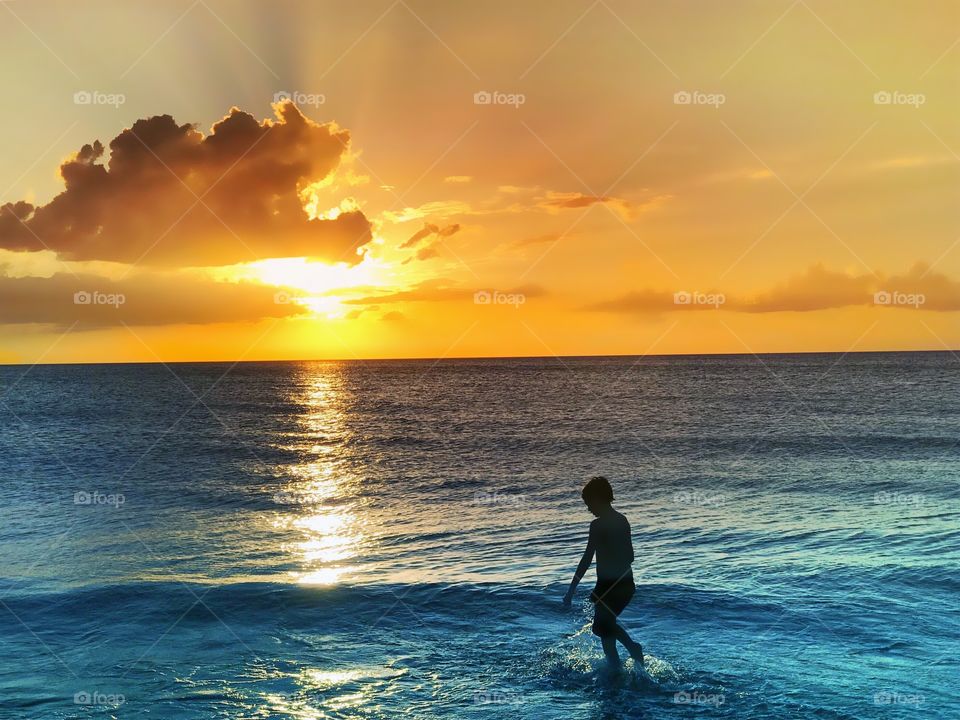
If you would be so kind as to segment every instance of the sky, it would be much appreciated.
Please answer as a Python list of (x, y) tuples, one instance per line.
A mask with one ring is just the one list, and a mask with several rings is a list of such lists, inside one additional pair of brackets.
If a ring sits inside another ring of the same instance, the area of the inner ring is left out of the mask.
[(464, 3), (418, 0), (331, 2), (180, 0), (157, 2), (13, 0), (0, 3), (0, 40), (6, 112), (0, 115), (0, 363), (23, 363), (791, 352), (960, 349), (960, 2), (737, 0), (722, 3), (585, 0)]

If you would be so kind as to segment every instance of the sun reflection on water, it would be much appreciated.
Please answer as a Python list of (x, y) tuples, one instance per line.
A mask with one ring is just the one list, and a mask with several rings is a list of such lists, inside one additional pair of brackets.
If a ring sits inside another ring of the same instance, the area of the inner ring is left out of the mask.
[(292, 510), (279, 521), (284, 528), (292, 531), (298, 539), (285, 548), (296, 556), (299, 568), (291, 573), (296, 583), (328, 585), (338, 583), (345, 574), (354, 569), (348, 561), (357, 556), (363, 537), (354, 497), (356, 479), (350, 473), (341, 449), (346, 433), (340, 375), (336, 369), (328, 366), (306, 366), (303, 391), (296, 399), (306, 410), (300, 419), (302, 428), (297, 445), (304, 461), (290, 469), (291, 481), (284, 489), (285, 496), (292, 499)]

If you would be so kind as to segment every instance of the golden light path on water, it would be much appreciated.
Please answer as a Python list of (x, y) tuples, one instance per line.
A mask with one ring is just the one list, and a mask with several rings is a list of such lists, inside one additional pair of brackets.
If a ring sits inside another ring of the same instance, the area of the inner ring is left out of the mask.
[[(291, 445), (300, 455), (301, 461), (288, 469), (290, 479), (280, 493), (288, 509), (276, 521), (277, 529), (291, 538), (280, 546), (298, 568), (290, 572), (291, 581), (301, 585), (322, 588), (346, 582), (357, 569), (357, 560), (370, 533), (365, 527), (357, 485), (361, 480), (350, 467), (342, 445), (349, 432), (346, 420), (346, 399), (339, 367), (335, 364), (304, 363), (295, 381), (298, 389), (292, 400), (301, 407), (300, 426)], [(373, 665), (354, 665), (344, 668), (338, 660), (331, 659), (332, 667), (300, 667), (290, 675), (300, 690), (295, 694), (264, 693), (261, 698), (268, 712), (301, 720), (318, 720), (333, 716), (352, 715), (372, 707), (389, 694), (395, 679), (406, 674), (407, 670)]]
[(300, 538), (287, 549), (296, 555), (301, 568), (291, 574), (297, 583), (307, 585), (328, 585), (337, 583), (351, 569), (350, 560), (356, 556), (363, 538), (355, 506), (347, 499), (354, 495), (351, 485), (356, 481), (347, 474), (337, 444), (331, 441), (343, 439), (345, 428), (338, 372), (327, 366), (305, 366), (304, 390), (298, 401), (307, 410), (301, 418), (303, 436), (313, 443), (304, 451), (308, 459), (290, 469), (293, 478), (285, 491), (293, 510), (278, 521), (286, 529), (293, 530)]

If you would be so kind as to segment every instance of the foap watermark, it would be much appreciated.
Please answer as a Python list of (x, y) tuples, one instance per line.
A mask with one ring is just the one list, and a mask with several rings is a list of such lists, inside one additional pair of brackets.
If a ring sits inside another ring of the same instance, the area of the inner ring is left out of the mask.
[(708, 93), (697, 90), (691, 91), (681, 90), (673, 94), (673, 103), (677, 105), (705, 105), (717, 108), (726, 103), (726, 96), (721, 93)]
[(925, 703), (926, 699), (924, 695), (917, 693), (904, 693), (899, 691), (885, 690), (878, 691), (874, 694), (873, 699), (875, 705), (906, 705), (916, 708)]
[(726, 497), (722, 494), (697, 491), (678, 491), (673, 494), (672, 498), (674, 503), (691, 506), (713, 506), (718, 507), (724, 505), (726, 501)]
[(696, 306), (706, 306), (718, 308), (726, 303), (726, 296), (722, 293), (708, 293), (696, 291), (692, 292), (686, 291), (678, 291), (673, 293), (673, 301), (675, 305)]
[(492, 493), (483, 491), (474, 492), (473, 501), (474, 504), (488, 505), (508, 505), (517, 506), (526, 502), (526, 496), (522, 494), (501, 493), (496, 491)]
[(518, 108), (526, 102), (526, 96), (521, 93), (508, 93), (497, 91), (478, 91), (473, 94), (473, 101), (475, 105), (506, 105)]
[(474, 293), (474, 303), (478, 305), (509, 305), (518, 308), (526, 302), (526, 296), (521, 293), (510, 293), (494, 290), (489, 291), (485, 290), (479, 290)]
[(316, 107), (326, 103), (326, 98), (325, 94), (304, 92), (299, 90), (287, 91), (283, 90), (274, 93), (273, 98), (274, 103), (290, 101), (299, 106), (311, 106)]
[(898, 291), (890, 291), (882, 290), (874, 293), (873, 299), (874, 305), (885, 306), (911, 307), (918, 308), (926, 303), (926, 298), (924, 294), (920, 293), (909, 293)]
[(275, 304), (283, 305), (292, 304), (294, 301), (294, 297), (291, 293), (284, 291), (278, 291), (274, 293), (273, 300)]
[(512, 705), (521, 704), (522, 700), (519, 694), (503, 690), (491, 689), (476, 690), (473, 694), (473, 703), (479, 705), (488, 705), (492, 704), (499, 705)]
[(120, 493), (112, 494), (102, 493), (98, 491), (89, 492), (87, 491), (79, 491), (74, 494), (74, 505), (100, 505), (112, 507), (119, 509), (125, 504), (125, 495)]
[(706, 693), (698, 691), (677, 691), (673, 697), (674, 704), (689, 704), (719, 707), (725, 703), (725, 697), (723, 693)]
[(126, 298), (124, 294), (120, 293), (106, 293), (98, 291), (88, 291), (83, 290), (73, 293), (73, 303), (76, 305), (108, 305), (117, 308), (126, 303)]
[(921, 93), (908, 93), (900, 91), (879, 91), (874, 93), (873, 98), (874, 105), (908, 105), (917, 108), (926, 103), (926, 96)]
[(75, 105), (104, 105), (118, 108), (126, 102), (126, 96), (121, 93), (107, 93), (96, 90), (91, 91), (87, 90), (81, 90), (73, 93), (73, 101)]
[(926, 504), (926, 496), (919, 493), (890, 492), (882, 491), (874, 494), (873, 499), (874, 504), (883, 505), (908, 506), (918, 506)]
[(118, 693), (105, 693), (98, 691), (88, 691), (82, 690), (74, 693), (73, 700), (76, 705), (94, 706), (103, 707), (115, 707), (123, 705), (126, 701), (125, 695)]

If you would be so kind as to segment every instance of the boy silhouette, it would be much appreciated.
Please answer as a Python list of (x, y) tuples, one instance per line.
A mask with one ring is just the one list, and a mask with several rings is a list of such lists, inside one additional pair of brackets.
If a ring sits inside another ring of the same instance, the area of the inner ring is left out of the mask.
[(588, 509), (596, 518), (590, 525), (588, 542), (563, 601), (566, 606), (570, 605), (577, 586), (591, 564), (595, 553), (597, 561), (597, 581), (590, 597), (596, 608), (591, 632), (600, 637), (606, 658), (611, 667), (618, 668), (621, 662), (615, 645), (619, 640), (642, 669), (644, 661), (642, 646), (631, 639), (626, 630), (617, 622), (617, 618), (630, 601), (635, 591), (631, 565), (634, 557), (629, 524), (626, 518), (612, 507), (613, 491), (606, 478), (599, 476), (591, 479), (581, 492), (582, 498)]

